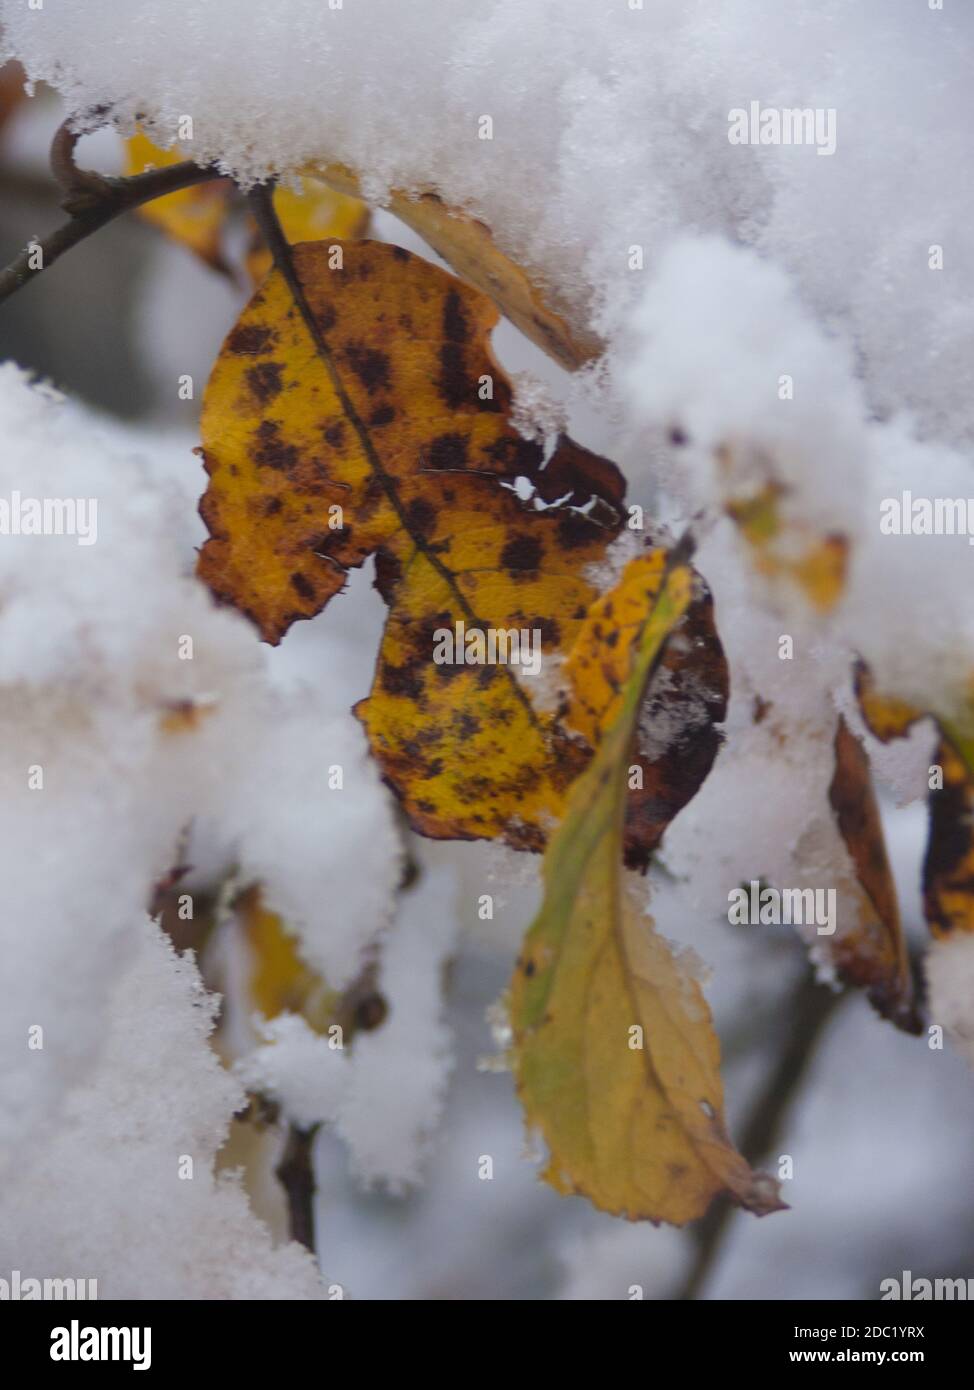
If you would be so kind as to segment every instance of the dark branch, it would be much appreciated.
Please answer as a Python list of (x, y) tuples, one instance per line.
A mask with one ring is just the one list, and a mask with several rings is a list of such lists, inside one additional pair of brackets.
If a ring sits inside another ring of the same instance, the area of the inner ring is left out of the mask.
[(315, 1193), (315, 1181), (313, 1167), (313, 1146), (318, 1126), (303, 1130), (292, 1123), (289, 1127), (284, 1151), (275, 1171), (276, 1175), (284, 1190), (288, 1204), (290, 1237), (315, 1253), (313, 1198)]
[(51, 153), (52, 168), (65, 193), (61, 206), (70, 214), (70, 220), (40, 242), (29, 244), (10, 265), (0, 272), (0, 304), (50, 266), (62, 255), (118, 216), (154, 199), (190, 186), (224, 177), (218, 169), (187, 161), (123, 178), (107, 178), (90, 171), (78, 170), (72, 155), (79, 136), (63, 125), (55, 135)]

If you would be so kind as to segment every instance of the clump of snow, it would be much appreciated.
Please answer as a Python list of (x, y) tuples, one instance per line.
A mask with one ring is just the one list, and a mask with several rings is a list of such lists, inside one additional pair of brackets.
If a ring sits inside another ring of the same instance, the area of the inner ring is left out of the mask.
[[(3, 811), (0, 857), (5, 906), (0, 932), (0, 1051), (0, 1134), (6, 1168), (31, 1169), (56, 1117), (105, 1051), (110, 1000), (137, 951), (153, 887), (173, 864), (182, 835), (191, 824), (208, 828), (217, 860), (235, 862), (244, 881), (263, 880), (268, 903), (284, 911), (308, 958), (339, 987), (359, 970), (363, 949), (384, 927), (400, 870), (398, 842), (389, 800), (365, 754), (364, 735), (349, 711), (340, 642), (331, 653), (337, 677), (325, 690), (272, 675), (270, 659), (246, 621), (217, 606), (188, 569), (179, 489), (166, 485), (161, 467), (146, 465), (120, 431), (104, 428), (9, 364), (0, 369), (0, 497), (12, 509), (16, 498), (94, 501), (91, 545), (72, 535), (0, 535), (0, 783)], [(152, 1059), (165, 1056), (164, 1007), (146, 1016), (138, 1045)], [(244, 1221), (243, 1197), (234, 1193), (224, 1204)], [(333, 768), (342, 769), (341, 788), (329, 776)]]
[[(796, 277), (814, 314), (832, 325), (862, 362), (871, 408), (883, 413), (906, 405), (919, 413), (923, 428), (954, 443), (972, 437), (974, 406), (959, 387), (974, 311), (956, 291), (974, 271), (971, 194), (962, 177), (972, 102), (966, 57), (973, 16), (961, 5), (936, 11), (910, 0), (796, 0), (784, 10), (776, 0), (744, 0), (718, 13), (708, 0), (645, 0), (641, 7), (603, 0), (567, 8), (560, 0), (486, 0), (472, 11), (445, 0), (362, 0), (335, 8), (310, 0), (269, 7), (263, 0), (215, 0), (187, 11), (164, 0), (46, 0), (42, 12), (5, 0), (0, 8), (9, 47), (33, 77), (52, 81), (74, 113), (107, 103), (124, 128), (143, 113), (163, 139), (175, 139), (186, 116), (193, 118), (191, 152), (249, 178), (334, 159), (361, 170), (374, 198), (392, 188), (429, 188), (484, 218), (501, 244), (581, 320), (589, 318), (612, 340), (641, 291), (646, 272), (674, 235), (686, 231), (712, 233), (753, 247)], [(764, 109), (834, 112), (833, 142), (732, 144), (732, 114), (755, 101)], [(944, 271), (927, 269), (932, 245), (944, 247)]]
[(287, 692), (275, 691), (267, 698), (266, 723), (239, 762), (229, 804), (220, 804), (219, 818), (224, 834), (232, 837), (248, 878), (261, 882), (264, 905), (281, 916), (299, 940), (303, 957), (335, 990), (344, 988), (357, 972), (364, 949), (386, 925), (401, 870), (399, 838), (375, 763), (368, 759), (365, 735), (347, 710), (340, 715), (310, 687), (297, 687)]
[[(659, 260), (646, 293), (630, 318), (629, 332), (618, 349), (623, 388), (633, 403), (631, 415), (636, 426), (662, 425), (688, 439), (677, 453), (684, 467), (699, 474), (690, 506), (712, 506), (715, 496), (740, 497), (759, 490), (772, 479), (784, 484), (783, 511), (793, 509), (818, 531), (847, 531), (861, 478), (858, 457), (861, 439), (862, 397), (852, 378), (849, 350), (827, 338), (802, 309), (793, 283), (785, 273), (716, 238), (687, 239), (676, 242)], [(716, 479), (715, 455), (721, 448), (728, 453), (729, 474)]]
[(106, 1035), (96, 1066), (66, 1093), (63, 1116), (40, 1130), (28, 1158), (5, 1174), (0, 1200), (0, 1264), (32, 1275), (96, 1280), (100, 1299), (316, 1299), (326, 1297), (313, 1260), (296, 1244), (274, 1248), (268, 1231), (254, 1218), (236, 1178), (214, 1176), (214, 1159), (244, 1095), (208, 1045), (217, 999), (205, 993), (194, 963), (178, 957), (157, 927), (144, 917), (131, 922), (129, 960), (110, 992), (109, 1006), (100, 1020)]
[(272, 1019), (259, 1022), (259, 1032), (264, 1042), (235, 1064), (236, 1074), (247, 1088), (277, 1102), (288, 1116), (300, 1127), (307, 1128), (333, 1119), (345, 1093), (348, 1080), (346, 1054), (343, 1048), (332, 1044), (328, 1037), (315, 1033), (300, 1015), (283, 1013)]

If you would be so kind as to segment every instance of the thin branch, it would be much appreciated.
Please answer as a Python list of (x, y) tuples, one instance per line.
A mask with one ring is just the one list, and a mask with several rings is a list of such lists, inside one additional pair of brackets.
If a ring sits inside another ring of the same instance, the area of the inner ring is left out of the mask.
[(78, 135), (62, 126), (53, 139), (51, 160), (55, 175), (66, 191), (61, 205), (70, 215), (70, 220), (41, 241), (29, 244), (13, 262), (0, 272), (0, 304), (44, 270), (67, 251), (122, 214), (172, 192), (226, 176), (213, 166), (200, 166), (190, 161), (146, 171), (124, 178), (107, 178), (92, 172), (77, 169), (72, 156)]
[(80, 169), (74, 160), (74, 151), (84, 132), (73, 129), (66, 121), (56, 131), (52, 141), (49, 157), (51, 172), (66, 194), (74, 194), (83, 188), (103, 193), (108, 183), (107, 178), (94, 172)]
[[(746, 1119), (741, 1136), (740, 1151), (751, 1165), (765, 1161), (779, 1137), (788, 1111), (827, 1025), (836, 1009), (847, 996), (816, 983), (808, 974), (804, 974), (800, 984), (785, 1005), (791, 1024), (785, 1045)], [(737, 1207), (727, 1199), (715, 1203), (694, 1229), (697, 1245), (696, 1255), (687, 1279), (676, 1297), (683, 1300), (697, 1299), (712, 1272)]]
[(313, 1254), (315, 1249), (313, 1200), (316, 1188), (313, 1167), (313, 1146), (318, 1126), (303, 1130), (292, 1123), (288, 1129), (286, 1144), (275, 1173), (285, 1192), (288, 1206), (290, 1237), (303, 1245)]

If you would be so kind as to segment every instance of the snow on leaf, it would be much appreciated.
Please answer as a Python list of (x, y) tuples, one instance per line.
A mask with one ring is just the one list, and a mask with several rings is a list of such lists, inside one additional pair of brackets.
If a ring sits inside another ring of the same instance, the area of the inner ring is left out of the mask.
[[(514, 1066), (528, 1124), (539, 1128), (551, 1154), (545, 1177), (559, 1192), (586, 1195), (598, 1208), (631, 1218), (683, 1224), (702, 1215), (715, 1195), (724, 1191), (759, 1215), (781, 1207), (774, 1181), (753, 1172), (731, 1144), (724, 1127), (718, 1044), (703, 996), (686, 962), (655, 931), (627, 891), (622, 860), (627, 771), (643, 698), (660, 665), (665, 643), (690, 606), (695, 579), (679, 546), (668, 554), (659, 550), (631, 562), (619, 586), (630, 618), (635, 618), (635, 597), (642, 594), (643, 621), (627, 624), (628, 676), (605, 712), (612, 720), (593, 760), (571, 790), (562, 823), (550, 840), (544, 863), (545, 896), (541, 910), (527, 933), (511, 985)], [(593, 615), (593, 638), (601, 615)]]

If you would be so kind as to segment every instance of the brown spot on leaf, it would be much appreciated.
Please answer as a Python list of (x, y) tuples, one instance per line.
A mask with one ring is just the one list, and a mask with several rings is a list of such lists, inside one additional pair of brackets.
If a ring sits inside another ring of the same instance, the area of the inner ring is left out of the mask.
[(535, 534), (519, 533), (505, 543), (500, 556), (500, 564), (510, 572), (526, 572), (538, 570), (543, 552), (542, 542)]
[(260, 362), (249, 368), (246, 373), (246, 379), (249, 387), (261, 405), (266, 404), (280, 394), (282, 387), (282, 364), (277, 362)]
[(345, 347), (345, 356), (351, 368), (369, 394), (390, 386), (390, 360), (385, 352), (356, 343), (348, 343)]
[(276, 341), (277, 335), (268, 327), (252, 324), (240, 323), (231, 332), (227, 339), (226, 346), (231, 353), (242, 355), (247, 354), (260, 354)]

